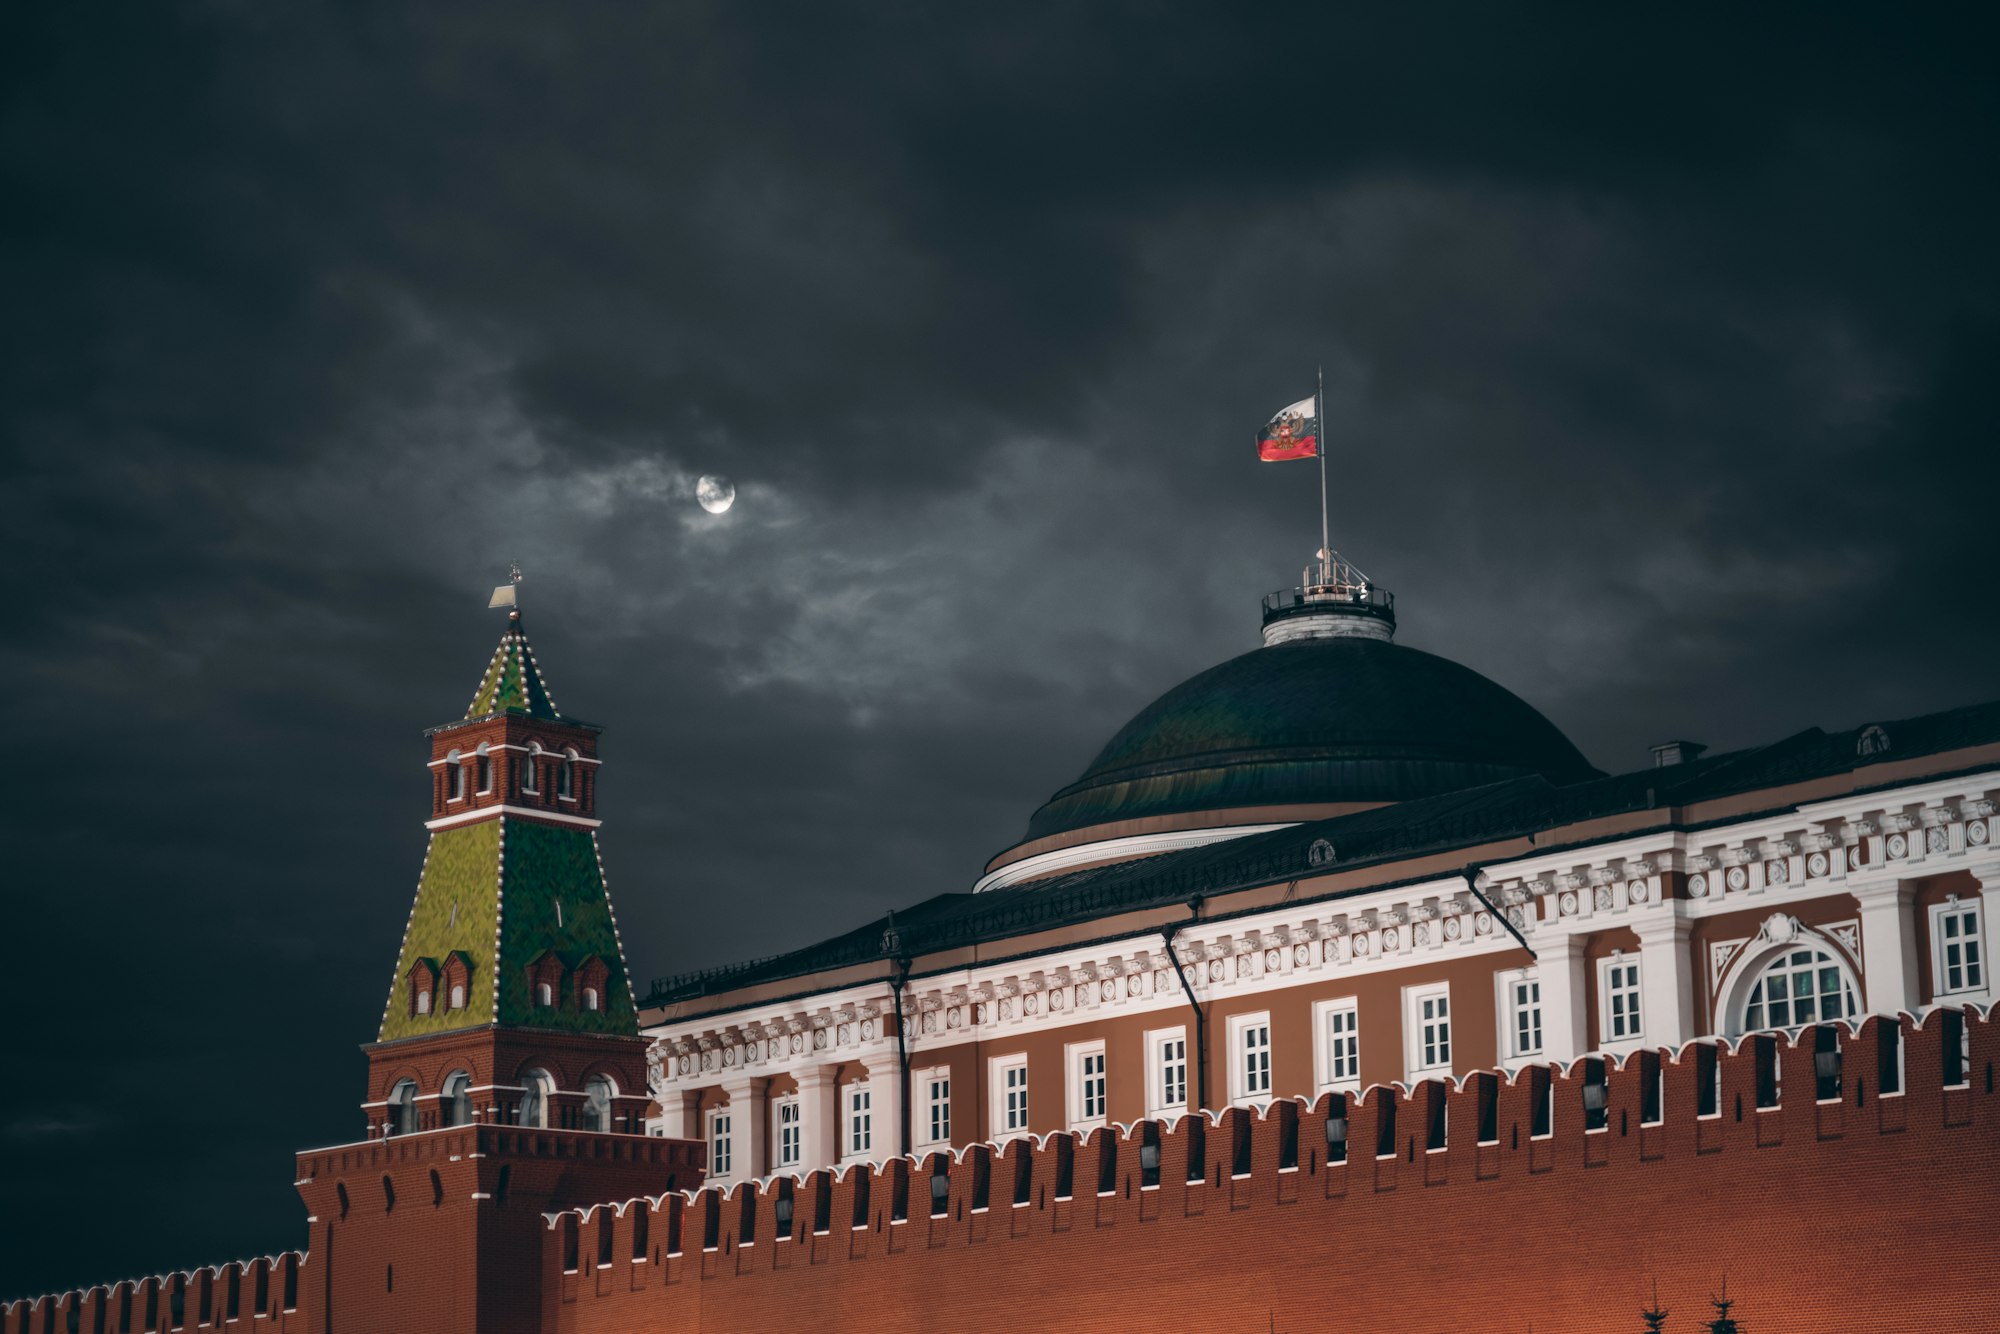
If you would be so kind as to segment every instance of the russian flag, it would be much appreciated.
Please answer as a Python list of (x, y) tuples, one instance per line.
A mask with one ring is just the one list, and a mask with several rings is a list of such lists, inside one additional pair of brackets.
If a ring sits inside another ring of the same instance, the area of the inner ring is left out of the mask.
[(1308, 397), (1281, 410), (1258, 433), (1258, 455), (1261, 461), (1284, 461), (1318, 457), (1318, 425), (1316, 397)]

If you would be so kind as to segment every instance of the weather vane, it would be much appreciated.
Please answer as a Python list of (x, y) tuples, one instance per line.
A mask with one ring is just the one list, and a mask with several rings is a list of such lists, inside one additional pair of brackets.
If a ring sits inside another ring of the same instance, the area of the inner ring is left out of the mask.
[(504, 607), (518, 609), (517, 587), (524, 577), (518, 563), (510, 563), (509, 579), (507, 583), (497, 587), (489, 600), (489, 609)]

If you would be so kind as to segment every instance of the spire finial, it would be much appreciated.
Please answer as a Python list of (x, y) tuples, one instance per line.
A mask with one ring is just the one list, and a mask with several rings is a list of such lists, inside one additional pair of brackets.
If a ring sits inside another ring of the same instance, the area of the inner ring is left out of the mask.
[(508, 583), (496, 587), (489, 601), (489, 609), (503, 607), (510, 608), (510, 620), (519, 620), (519, 612), (517, 587), (522, 580), (523, 576), (519, 563), (510, 563)]

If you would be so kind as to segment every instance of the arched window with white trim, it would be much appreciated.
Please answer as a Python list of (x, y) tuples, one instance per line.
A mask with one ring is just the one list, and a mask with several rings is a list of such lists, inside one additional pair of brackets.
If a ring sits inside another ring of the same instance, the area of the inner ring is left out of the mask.
[(469, 1124), (471, 1120), (471, 1077), (466, 1071), (458, 1070), (449, 1075), (442, 1086), (442, 1097), (440, 1107), (440, 1118), (443, 1125), (449, 1127)]
[(392, 1135), (404, 1135), (414, 1133), (418, 1128), (417, 1110), (416, 1106), (417, 1086), (411, 1079), (400, 1080), (392, 1089), (387, 1100), (387, 1134)]
[(1858, 1009), (1854, 988), (1843, 963), (1824, 946), (1803, 942), (1781, 950), (1765, 961), (1744, 992), (1740, 1031), (1801, 1028), (1810, 1024), (1850, 1019)]
[(550, 1097), (554, 1088), (554, 1080), (543, 1070), (530, 1070), (523, 1078), (524, 1093), (519, 1107), (518, 1122), (521, 1126), (541, 1128), (547, 1125)]
[(584, 1087), (585, 1097), (583, 1112), (582, 1128), (587, 1131), (608, 1132), (613, 1128), (611, 1124), (613, 1088), (609, 1079), (602, 1075), (596, 1075), (587, 1080)]
[(560, 801), (575, 801), (575, 770), (577, 754), (573, 748), (566, 752), (565, 756), (558, 767), (557, 778), (557, 796)]

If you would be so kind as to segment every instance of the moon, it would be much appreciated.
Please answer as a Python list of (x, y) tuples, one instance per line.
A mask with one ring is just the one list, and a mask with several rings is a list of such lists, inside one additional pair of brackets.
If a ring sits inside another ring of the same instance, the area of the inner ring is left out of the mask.
[(697, 480), (696, 497), (703, 509), (712, 514), (721, 514), (730, 509), (736, 496), (736, 490), (733, 484), (727, 477), (718, 475), (703, 475)]

